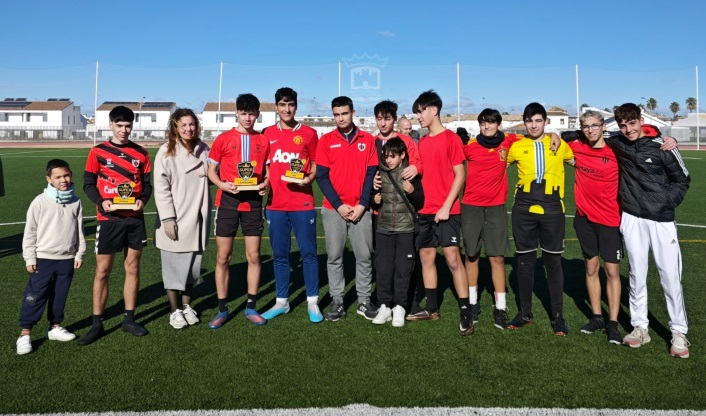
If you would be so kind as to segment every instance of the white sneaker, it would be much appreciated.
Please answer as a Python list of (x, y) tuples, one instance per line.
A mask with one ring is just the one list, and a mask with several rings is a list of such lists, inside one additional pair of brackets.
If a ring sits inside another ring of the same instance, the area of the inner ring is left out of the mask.
[(628, 335), (623, 338), (623, 344), (630, 346), (632, 348), (637, 348), (650, 342), (651, 339), (648, 333), (648, 328), (635, 327), (633, 331)]
[(379, 308), (376, 316), (372, 321), (373, 324), (381, 325), (392, 320), (392, 310), (382, 303)]
[(403, 306), (397, 305), (392, 310), (392, 326), (395, 327), (403, 327), (405, 322), (405, 316), (406, 312)]
[(673, 337), (671, 343), (670, 353), (673, 357), (684, 358), (689, 358), (689, 350), (688, 348), (690, 345), (689, 341), (686, 339), (685, 334), (679, 333), (681, 332), (672, 332)]
[(173, 328), (178, 329), (184, 328), (184, 327), (188, 325), (188, 324), (183, 314), (182, 310), (176, 309), (178, 310), (176, 310), (170, 314), (170, 324)]
[(197, 316), (197, 315), (196, 311), (192, 309), (189, 305), (184, 305), (184, 309), (183, 309), (182, 313), (185, 319), (189, 325), (194, 325), (200, 322), (200, 320)]
[(70, 332), (64, 328), (60, 326), (53, 328), (47, 332), (47, 338), (50, 340), (60, 341), (65, 342), (70, 341), (76, 338), (75, 334)]
[(17, 355), (24, 355), (32, 352), (33, 348), (32, 347), (31, 339), (30, 335), (21, 335), (16, 342), (16, 349)]

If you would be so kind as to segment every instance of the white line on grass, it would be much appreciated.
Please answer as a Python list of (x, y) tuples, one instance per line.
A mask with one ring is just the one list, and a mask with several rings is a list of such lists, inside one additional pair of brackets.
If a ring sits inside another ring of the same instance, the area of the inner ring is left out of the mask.
[(4, 153), (0, 153), (0, 156), (4, 156), (3, 157), (16, 155), (33, 154), (51, 152), (56, 153), (54, 152), (65, 151), (72, 151), (77, 149), (54, 149), (50, 148), (48, 149), (44, 149), (32, 151), (22, 152)]
[[(706, 225), (686, 224), (681, 224), (677, 223), (677, 226), (689, 228), (699, 228), (706, 229)], [(24, 220), (23, 222), (0, 223), (0, 226), (4, 226), (19, 225), (25, 224)], [(89, 219), (96, 219), (96, 216), (83, 216), (84, 220)], [(146, 212), (145, 215), (156, 215), (158, 212)], [(566, 215), (566, 217), (571, 218), (575, 217), (572, 215)], [(319, 210), (323, 207), (315, 207), (315, 209)], [(510, 212), (507, 213), (510, 214)]]
[[(329, 416), (333, 415), (350, 416), (364, 415), (369, 416), (402, 416), (425, 415), (433, 416), (437, 415), (452, 416), (482, 415), (505, 416), (535, 415), (558, 416), (597, 416), (601, 415), (634, 416), (699, 416), (706, 415), (706, 411), (686, 410), (657, 410), (635, 409), (592, 409), (582, 408), (574, 409), (552, 408), (486, 408), (464, 407), (448, 408), (450, 407), (424, 408), (377, 407), (364, 404), (354, 404), (339, 408), (315, 408), (279, 409), (223, 410), (165, 411), (131, 412), (103, 412), (62, 413), (42, 414), (42, 416), (143, 416), (254, 416)], [(38, 414), (26, 414), (25, 416), (33, 416)]]

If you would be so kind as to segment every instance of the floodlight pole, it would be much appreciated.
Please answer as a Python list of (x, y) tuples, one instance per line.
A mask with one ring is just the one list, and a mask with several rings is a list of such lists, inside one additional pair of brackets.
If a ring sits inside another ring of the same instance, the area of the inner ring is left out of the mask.
[(338, 65), (338, 96), (341, 96), (341, 63), (339, 60)]
[(95, 84), (94, 107), (94, 122), (93, 127), (94, 131), (93, 138), (93, 145), (95, 146), (96, 145), (97, 135), (97, 110), (98, 88), (99, 65), (99, 64), (98, 60), (97, 62), (96, 60), (96, 67)]
[(460, 114), (460, 84), (460, 65), (458, 62), (456, 66), (457, 78), (457, 122), (460, 124), (461, 119)]
[(696, 150), (700, 150), (700, 127), (699, 104), (699, 93), (698, 70), (698, 65), (695, 69), (696, 85), (696, 135), (697, 143)]
[(577, 117), (576, 126), (578, 126), (578, 121), (581, 114), (580, 112), (581, 110), (580, 106), (579, 91), (579, 68), (577, 63), (575, 66), (575, 71), (576, 91)]
[(219, 90), (218, 97), (218, 101), (217, 122), (217, 135), (221, 134), (220, 133), (220, 119), (221, 107), (222, 91), (222, 87), (223, 65), (223, 61), (221, 61), (220, 64)]

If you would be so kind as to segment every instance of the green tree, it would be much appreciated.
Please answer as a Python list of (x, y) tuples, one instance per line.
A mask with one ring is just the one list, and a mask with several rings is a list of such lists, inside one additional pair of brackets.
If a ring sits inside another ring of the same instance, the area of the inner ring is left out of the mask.
[(696, 110), (697, 108), (697, 100), (693, 97), (688, 97), (685, 102), (687, 110), (690, 112), (692, 112)]
[(676, 102), (672, 102), (669, 107), (671, 112), (673, 113), (675, 119), (677, 118), (677, 114), (680, 110), (680, 105), (679, 103), (675, 101)]
[(581, 108), (588, 107), (589, 107), (589, 104), (585, 103), (584, 102), (581, 106)]
[(653, 111), (658, 107), (657, 104), (657, 100), (654, 98), (650, 98), (647, 100), (646, 107), (647, 109)]

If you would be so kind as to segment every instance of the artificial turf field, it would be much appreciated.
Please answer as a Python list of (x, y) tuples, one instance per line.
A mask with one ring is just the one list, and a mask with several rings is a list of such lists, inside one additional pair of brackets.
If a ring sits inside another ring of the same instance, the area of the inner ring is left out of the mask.
[[(203, 323), (177, 331), (168, 324), (168, 305), (162, 284), (158, 250), (152, 244), (143, 252), (140, 290), (136, 317), (151, 333), (139, 339), (120, 331), (123, 309), (121, 267), (116, 261), (105, 318), (106, 337), (84, 348), (74, 343), (45, 342), (46, 321), (36, 325), (33, 335), (34, 352), (24, 357), (14, 354), (21, 300), (28, 275), (20, 251), (26, 208), (46, 184), (43, 170), (49, 158), (60, 157), (68, 161), (76, 175), (77, 193), (83, 200), (88, 251), (82, 268), (76, 272), (67, 304), (65, 326), (80, 337), (91, 325), (91, 288), (95, 263), (92, 253), (95, 228), (94, 208), (80, 189), (87, 149), (4, 149), (0, 149), (4, 171), (6, 195), (0, 199), (0, 290), (6, 298), (0, 304), (0, 358), (3, 384), (0, 396), (0, 413), (13, 413), (335, 407), (361, 402), (380, 407), (487, 407), (670, 409), (706, 409), (705, 313), (706, 285), (701, 281), (705, 267), (706, 221), (702, 212), (706, 197), (704, 152), (682, 151), (692, 178), (691, 190), (676, 213), (684, 264), (683, 283), (690, 328), (691, 358), (678, 360), (669, 356), (669, 327), (665, 301), (655, 266), (651, 264), (649, 283), (652, 342), (637, 350), (609, 344), (604, 334), (584, 335), (579, 330), (590, 314), (584, 282), (584, 268), (579, 246), (568, 216), (564, 258), (565, 292), (565, 315), (571, 331), (567, 338), (553, 335), (548, 318), (549, 302), (545, 278), (536, 279), (534, 305), (536, 325), (516, 331), (499, 331), (492, 324), (492, 293), (487, 262), (481, 262), (481, 315), (474, 336), (458, 336), (458, 311), (448, 271), (440, 255), (438, 259), (442, 317), (439, 321), (407, 323), (404, 327), (376, 326), (355, 314), (354, 257), (349, 251), (346, 260), (348, 319), (334, 323), (313, 324), (308, 321), (300, 261), (293, 243), (291, 297), (292, 312), (257, 328), (243, 317), (245, 297), (245, 259), (242, 239), (236, 241), (231, 268), (230, 308), (236, 316), (220, 330), (210, 330), (206, 323), (215, 316), (217, 307), (214, 282), (215, 242), (204, 252), (203, 283), (196, 287), (192, 303)], [(259, 308), (263, 312), (275, 302), (271, 252), (266, 230), (262, 246), (262, 272)], [(507, 254), (508, 312), (511, 318), (517, 310), (514, 251)], [(320, 303), (324, 312), (331, 301), (327, 294), (323, 232), (319, 219)], [(631, 330), (627, 297), (627, 260), (620, 265), (623, 279), (620, 326), (623, 336)], [(573, 214), (573, 171), (567, 167), (566, 213)], [(145, 216), (149, 235), (153, 232), (155, 215)], [(149, 203), (145, 212), (155, 213), (154, 202)], [(541, 273), (542, 259), (537, 260), (537, 273)], [(512, 167), (508, 177), (517, 177)]]

